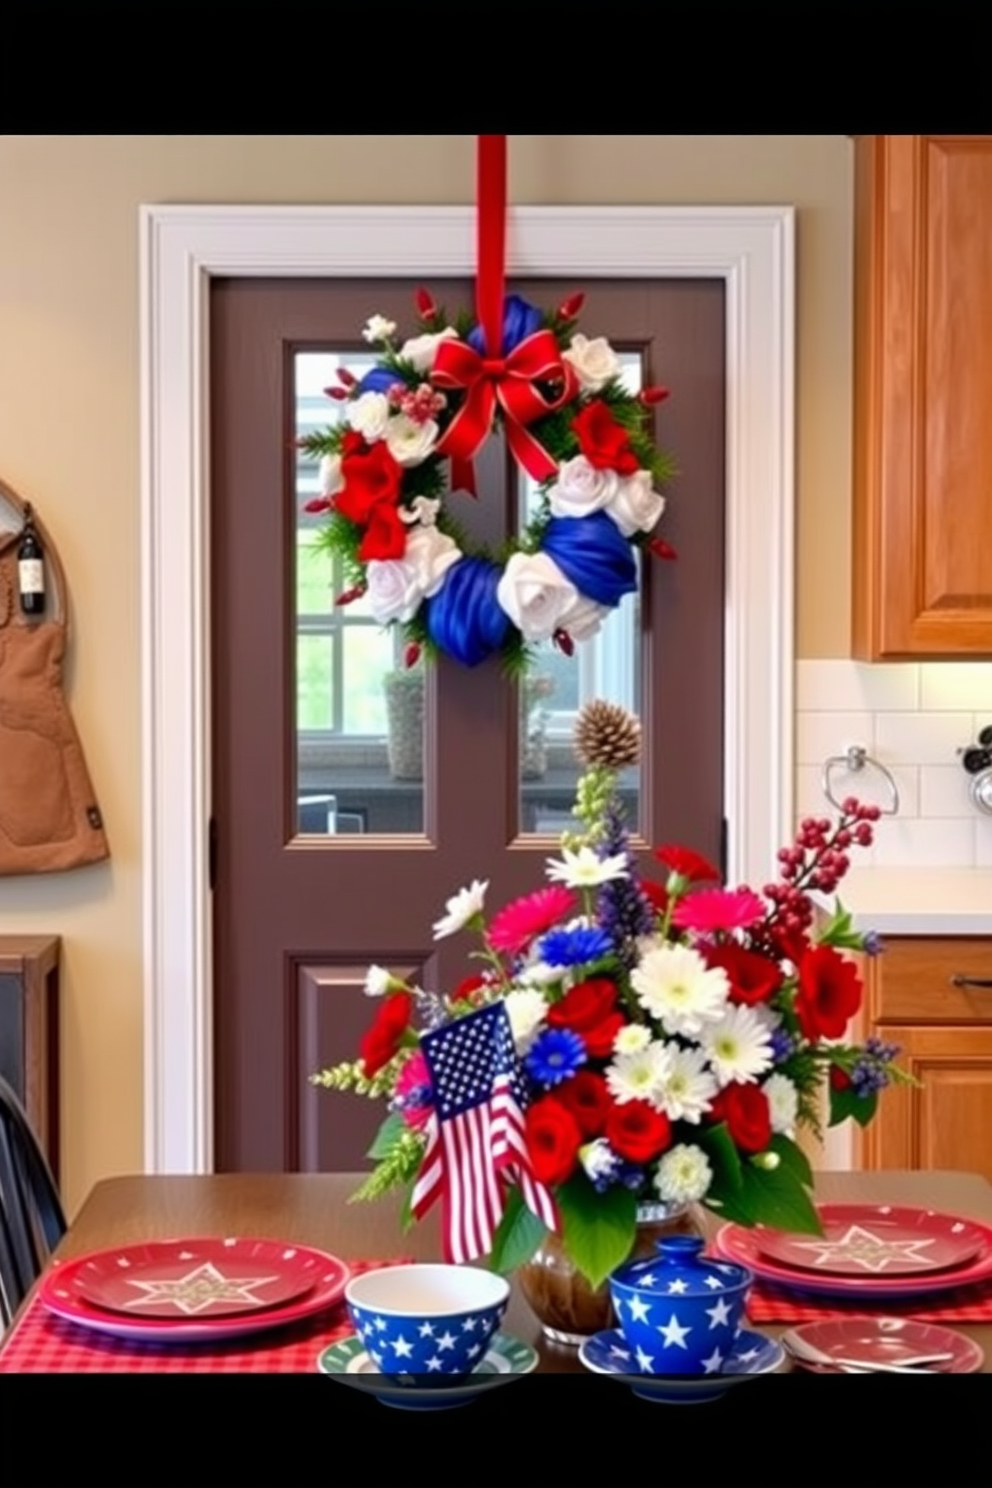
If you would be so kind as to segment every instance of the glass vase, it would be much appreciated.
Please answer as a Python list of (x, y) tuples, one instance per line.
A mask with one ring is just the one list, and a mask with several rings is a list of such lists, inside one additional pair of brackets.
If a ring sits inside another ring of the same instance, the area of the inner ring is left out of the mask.
[[(516, 1270), (515, 1275), (520, 1291), (540, 1323), (546, 1336), (555, 1343), (577, 1347), (589, 1336), (617, 1325), (607, 1280), (595, 1289), (576, 1267), (564, 1249), (559, 1234), (548, 1232), (530, 1260)], [(639, 1205), (635, 1240), (627, 1259), (653, 1255), (657, 1240), (677, 1234), (705, 1237), (706, 1231), (701, 1208), (694, 1204), (668, 1205), (662, 1203)]]

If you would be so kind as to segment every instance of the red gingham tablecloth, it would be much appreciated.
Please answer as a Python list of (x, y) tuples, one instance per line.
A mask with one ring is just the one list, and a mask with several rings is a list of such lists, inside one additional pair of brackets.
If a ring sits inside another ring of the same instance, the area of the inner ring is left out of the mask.
[[(316, 1316), (292, 1325), (237, 1339), (181, 1345), (118, 1339), (50, 1315), (37, 1295), (0, 1347), (0, 1373), (315, 1373), (318, 1356), (326, 1346), (355, 1332), (342, 1301)], [(348, 1261), (352, 1275), (404, 1262), (405, 1256), (385, 1260)]]
[(849, 1303), (831, 1297), (802, 1295), (762, 1280), (755, 1282), (748, 1296), (747, 1313), (751, 1323), (792, 1323), (845, 1317), (853, 1313), (909, 1317), (921, 1321), (946, 1324), (992, 1322), (992, 1282), (954, 1289), (927, 1297), (884, 1300), (852, 1297)]

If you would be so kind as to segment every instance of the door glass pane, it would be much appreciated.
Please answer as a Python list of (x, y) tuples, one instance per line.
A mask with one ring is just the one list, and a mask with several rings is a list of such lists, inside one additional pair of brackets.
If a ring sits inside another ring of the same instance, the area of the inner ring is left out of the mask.
[[(402, 669), (402, 640), (377, 624), (363, 598), (343, 606), (335, 601), (346, 587), (338, 560), (320, 544), (326, 516), (305, 511), (306, 504), (322, 493), (319, 461), (299, 450), (296, 461), (296, 781), (298, 831), (313, 834), (423, 832), (423, 677)], [(295, 354), (295, 437), (329, 425), (341, 416), (342, 405), (326, 396), (323, 389), (337, 384), (337, 368), (344, 365), (359, 378), (375, 361), (367, 350), (304, 352)]]
[[(624, 597), (619, 606), (605, 619), (599, 634), (575, 645), (574, 655), (568, 658), (549, 641), (537, 647), (534, 663), (520, 689), (520, 823), (524, 834), (557, 834), (575, 825), (571, 812), (580, 767), (571, 744), (578, 708), (595, 697), (621, 705), (632, 713), (640, 715), (641, 605), (639, 576), (637, 591)], [(621, 773), (621, 791), (630, 828), (637, 830), (640, 820), (640, 767), (632, 767)], [(643, 385), (643, 365), (640, 351), (618, 351), (624, 385), (635, 395)], [(520, 521), (521, 528), (538, 512), (541, 500), (538, 486), (521, 472)]]

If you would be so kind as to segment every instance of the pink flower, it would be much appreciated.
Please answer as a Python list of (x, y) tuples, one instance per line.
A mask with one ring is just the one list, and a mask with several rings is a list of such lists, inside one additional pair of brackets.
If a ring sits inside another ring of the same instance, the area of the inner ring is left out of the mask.
[(488, 942), (498, 952), (514, 955), (526, 949), (533, 939), (556, 924), (576, 908), (577, 900), (573, 893), (561, 885), (552, 885), (512, 901), (493, 917), (488, 930)]
[(763, 918), (766, 912), (764, 901), (749, 889), (741, 888), (733, 891), (717, 889), (692, 892), (680, 901), (673, 913), (672, 922), (680, 928), (705, 932), (728, 931), (746, 928)]
[(433, 1108), (431, 1083), (428, 1067), (423, 1054), (418, 1048), (404, 1064), (396, 1080), (395, 1087), (396, 1104), (406, 1125), (416, 1130), (426, 1124)]

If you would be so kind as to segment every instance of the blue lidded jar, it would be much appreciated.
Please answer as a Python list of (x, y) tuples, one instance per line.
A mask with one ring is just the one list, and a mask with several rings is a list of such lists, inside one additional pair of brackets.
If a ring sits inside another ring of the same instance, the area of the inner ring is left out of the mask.
[(697, 1236), (679, 1235), (659, 1240), (655, 1256), (626, 1263), (610, 1276), (610, 1291), (619, 1324), (641, 1374), (703, 1375), (720, 1373), (743, 1323), (746, 1299), (754, 1274), (744, 1266), (703, 1254), (705, 1241)]

